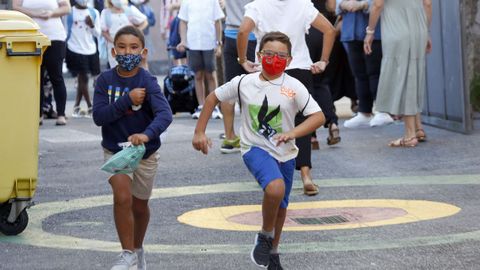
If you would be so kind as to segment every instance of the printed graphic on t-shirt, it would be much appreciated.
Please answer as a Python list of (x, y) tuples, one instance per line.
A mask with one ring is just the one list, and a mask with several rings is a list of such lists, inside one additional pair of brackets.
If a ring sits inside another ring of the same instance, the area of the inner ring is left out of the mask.
[(261, 106), (249, 104), (249, 114), (252, 120), (252, 129), (269, 141), (273, 142), (272, 139), (275, 134), (283, 132), (282, 129), (282, 114), (280, 109), (280, 105), (275, 107), (271, 106), (268, 106), (268, 99), (266, 95)]
[(131, 90), (127, 87), (125, 87), (122, 91), (121, 87), (115, 87), (109, 84), (107, 92), (108, 94), (110, 103), (114, 103), (120, 96), (122, 96), (130, 91)]

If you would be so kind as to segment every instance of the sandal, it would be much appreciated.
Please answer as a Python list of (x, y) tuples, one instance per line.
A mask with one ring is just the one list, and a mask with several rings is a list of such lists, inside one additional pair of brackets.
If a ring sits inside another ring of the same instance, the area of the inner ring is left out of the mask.
[(413, 147), (417, 146), (418, 142), (418, 141), (416, 137), (409, 138), (407, 139), (402, 137), (402, 138), (392, 141), (388, 144), (388, 146), (393, 147)]
[(312, 180), (308, 181), (311, 183), (307, 184), (304, 184), (303, 188), (304, 192), (305, 195), (310, 196), (314, 196), (318, 194), (319, 192), (318, 186), (315, 184), (314, 184)]
[(417, 129), (416, 132), (416, 137), (419, 143), (420, 142), (425, 142), (427, 137), (424, 130), (422, 129)]
[(340, 142), (341, 141), (341, 137), (339, 135), (339, 131), (338, 127), (334, 128), (332, 128), (332, 124), (329, 124), (328, 129), (329, 135), (327, 138), (327, 144), (330, 145), (334, 145)]

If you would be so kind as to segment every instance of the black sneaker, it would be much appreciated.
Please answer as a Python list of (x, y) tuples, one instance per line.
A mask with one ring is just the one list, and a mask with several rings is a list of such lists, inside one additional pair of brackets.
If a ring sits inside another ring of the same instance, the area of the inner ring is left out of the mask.
[(270, 259), (268, 267), (268, 270), (283, 270), (283, 269), (280, 263), (279, 255), (278, 253), (276, 254), (270, 254)]
[(251, 258), (254, 263), (258, 266), (266, 268), (268, 267), (270, 260), (270, 252), (272, 248), (272, 244), (273, 238), (272, 238), (258, 232), (255, 238), (255, 245), (251, 252)]

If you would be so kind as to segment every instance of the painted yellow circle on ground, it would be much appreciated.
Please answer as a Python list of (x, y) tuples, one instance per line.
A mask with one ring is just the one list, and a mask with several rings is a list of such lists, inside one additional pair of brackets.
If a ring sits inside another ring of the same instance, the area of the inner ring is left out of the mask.
[[(343, 200), (291, 203), (289, 203), (288, 211), (297, 210), (327, 210), (340, 212), (344, 209), (357, 209), (360, 211), (365, 208), (392, 209), (397, 209), (402, 211), (402, 215), (396, 215), (384, 218), (380, 217), (374, 220), (364, 221), (360, 220), (358, 221), (352, 220), (348, 222), (335, 224), (303, 225), (301, 224), (285, 226), (283, 231), (310, 231), (321, 230), (350, 229), (390, 225), (401, 224), (423, 221), (441, 218), (453, 215), (459, 212), (461, 209), (453, 205), (440, 202), (427, 201), (421, 200), (401, 200), (375, 199), (373, 200)], [(212, 229), (235, 231), (259, 231), (259, 225), (245, 224), (234, 222), (236, 216), (252, 214), (261, 212), (261, 205), (240, 205), (238, 206), (230, 206), (198, 209), (185, 213), (178, 217), (179, 222), (196, 227)], [(261, 219), (257, 222), (261, 223)]]

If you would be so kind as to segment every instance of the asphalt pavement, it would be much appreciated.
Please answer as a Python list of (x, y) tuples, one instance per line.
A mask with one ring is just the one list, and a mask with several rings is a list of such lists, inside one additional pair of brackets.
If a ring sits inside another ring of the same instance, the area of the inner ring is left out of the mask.
[[(299, 173), (295, 173), (295, 185), (290, 200), (290, 208), (280, 249), (283, 268), (292, 270), (309, 269), (480, 269), (480, 155), (480, 131), (464, 135), (425, 125), (428, 141), (414, 148), (390, 148), (386, 146), (389, 140), (402, 136), (403, 125), (399, 122), (383, 127), (349, 130), (341, 125), (350, 114), (348, 100), (339, 100), (337, 110), (342, 117), (340, 126), (341, 143), (335, 146), (326, 146), (326, 129), (319, 130), (320, 150), (312, 152), (313, 176), (320, 189), (320, 195), (309, 197), (303, 195)], [(195, 121), (185, 113), (175, 115), (173, 123), (164, 136), (160, 154), (160, 163), (153, 196), (150, 202), (152, 215), (145, 243), (148, 269), (186, 269), (203, 270), (226, 269), (258, 269), (250, 262), (249, 253), (253, 243), (255, 231), (259, 229), (262, 192), (244, 165), (239, 154), (221, 154), (219, 136), (223, 131), (223, 121), (211, 119), (206, 133), (214, 140), (211, 152), (205, 156), (193, 150), (191, 142)], [(100, 129), (88, 118), (70, 119), (65, 127), (57, 127), (54, 120), (46, 120), (40, 128), (39, 149), (39, 179), (33, 206), (28, 211), (30, 222), (25, 231), (17, 236), (0, 236), (0, 269), (108, 269), (120, 249), (113, 221), (111, 192), (104, 173), (99, 169), (103, 161)], [(67, 79), (68, 93), (67, 115), (71, 113), (74, 95), (73, 80)]]

